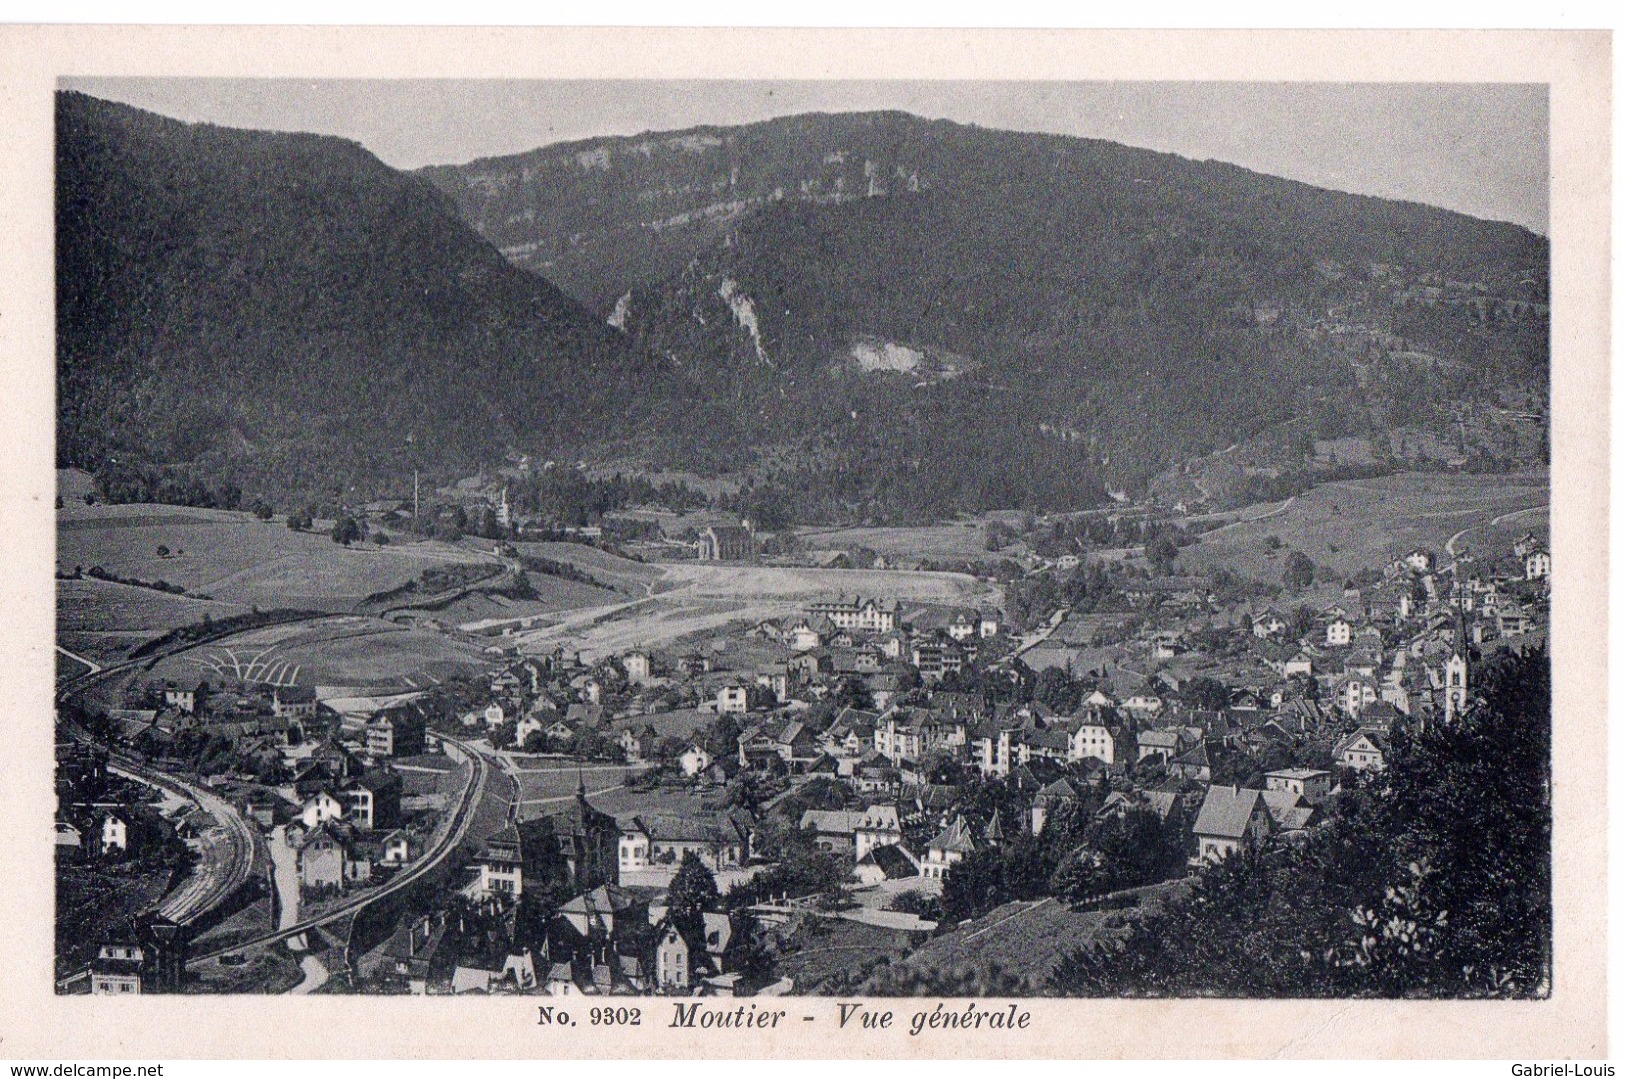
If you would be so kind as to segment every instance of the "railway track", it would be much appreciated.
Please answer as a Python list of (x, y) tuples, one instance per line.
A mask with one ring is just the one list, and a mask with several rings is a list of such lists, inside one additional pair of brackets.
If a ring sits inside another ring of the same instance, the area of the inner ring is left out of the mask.
[[(110, 751), (108, 767), (133, 779), (170, 792), (209, 813), (220, 824), (219, 844), (205, 848), (213, 857), (205, 857), (184, 882), (161, 901), (157, 912), (178, 924), (189, 925), (210, 912), (246, 882), (253, 869), (258, 837), (239, 812), (226, 800), (190, 782)], [(68, 703), (103, 680), (180, 653), (209, 644), (244, 630), (234, 629), (160, 650), (153, 654), (97, 668), (59, 684), (55, 695), (59, 704)], [(98, 745), (89, 733), (71, 723), (65, 726), (69, 738)], [(84, 976), (88, 967), (56, 980), (59, 990)], [(265, 625), (314, 620), (324, 616), (307, 616), (275, 620)]]
[[(227, 850), (225, 860), (194, 876), (164, 900), (159, 912), (181, 924), (193, 922), (211, 910), (245, 882), (252, 869), (258, 840), (255, 832), (229, 802), (185, 780), (115, 754), (109, 764), (136, 779), (168, 790), (204, 809), (222, 823)], [(313, 917), (287, 927), (190, 958), (189, 967), (227, 954), (269, 945), (349, 918), (366, 907), (412, 886), (446, 861), (466, 837), (491, 775), (492, 764), (470, 746), (448, 736), (444, 742), (457, 748), (470, 763), (471, 772), (450, 821), (437, 843), (417, 862), (384, 885)], [(241, 631), (234, 630), (91, 671), (60, 684), (57, 690), (57, 702), (65, 704), (103, 680), (133, 669), (213, 642)], [(59, 988), (83, 976), (82, 970), (57, 980)], [(95, 741), (83, 730), (69, 731), (80, 741)], [(282, 622), (316, 621), (328, 615), (286, 619)]]
[(193, 957), (188, 962), (189, 966), (218, 959), (223, 956), (277, 943), (321, 927), (329, 926), (352, 916), (368, 906), (408, 888), (444, 863), (466, 837), (477, 806), (484, 793), (492, 769), (489, 761), (466, 744), (446, 737), (446, 742), (457, 747), (471, 764), (470, 777), (462, 792), (449, 824), (436, 845), (417, 862), (379, 888), (342, 903), (314, 917), (301, 920), (287, 927)]
[(144, 783), (173, 793), (208, 813), (220, 826), (219, 842), (208, 847), (211, 852), (223, 849), (222, 855), (213, 858), (205, 857), (182, 885), (167, 895), (157, 912), (182, 926), (192, 923), (221, 903), (248, 880), (254, 867), (257, 836), (233, 805), (211, 792), (171, 775), (148, 768), (128, 758), (114, 756), (108, 763), (112, 770)]

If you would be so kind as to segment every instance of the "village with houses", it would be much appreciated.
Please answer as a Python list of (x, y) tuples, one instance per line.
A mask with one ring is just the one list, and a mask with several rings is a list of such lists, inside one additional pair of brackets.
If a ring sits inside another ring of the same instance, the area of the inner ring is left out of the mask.
[[(693, 87), (659, 89), (683, 130), (593, 134), (599, 107), (641, 81), (581, 83), (578, 100), (517, 107), (558, 80), (402, 83), (252, 80), (240, 97), (287, 109), (287, 124), (259, 131), (225, 100), (174, 117), (134, 79), (64, 80), (55, 92), (56, 316), (54, 571), (50, 653), (54, 760), (54, 987), (57, 994), (528, 996), (602, 1026), (638, 1012), (630, 998), (1520, 998), (1553, 995), (1553, 583), (1593, 561), (1553, 524), (1550, 243), (1492, 206), (1432, 207), (1426, 184), (1341, 192), (1203, 152), (1124, 145), (1078, 129), (1084, 83), (1009, 82), (1013, 127), (985, 126), (930, 84), (874, 83), (872, 111), (717, 84), (751, 122), (699, 117)], [(1439, 168), (1476, 179), (1521, 141), (1533, 154), (1517, 185), (1544, 176), (1549, 106), (1540, 86), (1451, 83), (1437, 103), (1371, 104), (1375, 115), (1466, 116), (1508, 127), (1480, 155), (1440, 127)], [(425, 127), (422, 167), (398, 168), (376, 155), (375, 118), (424, 114), (512, 135), (475, 160)], [(1244, 127), (1271, 119), (1248, 91), (1226, 106)], [(1590, 598), (1559, 590), (1562, 632)]]
[[(1549, 621), (1551, 552), (1528, 531), (1499, 551), (1406, 550), (1344, 582), (1297, 595), (1227, 589), (1218, 573), (1173, 575), (1153, 543), (1103, 566), (1085, 557), (1032, 557), (1004, 596), (1087, 595), (1087, 603), (1005, 609), (851, 594), (815, 595), (778, 617), (733, 621), (641, 647), (588, 656), (560, 641), (538, 646), (502, 628), (481, 672), (446, 677), (361, 715), (335, 710), (312, 689), (247, 667), (242, 678), (134, 679), (115, 709), (72, 708), (59, 716), (57, 850), (60, 884), (84, 895), (58, 929), (61, 989), (95, 993), (251, 991), (726, 996), (887, 990), (910, 965), (949, 965), (1009, 934), (1000, 959), (1038, 989), (1060, 950), (1107, 939), (1229, 858), (1303, 842), (1351, 790), (1383, 770), (1396, 732), (1455, 723), (1472, 705), (1477, 665), (1496, 650), (1540, 647)], [(696, 560), (747, 573), (763, 560), (749, 525), (702, 530)], [(97, 903), (108, 879), (152, 878), (147, 902)]]

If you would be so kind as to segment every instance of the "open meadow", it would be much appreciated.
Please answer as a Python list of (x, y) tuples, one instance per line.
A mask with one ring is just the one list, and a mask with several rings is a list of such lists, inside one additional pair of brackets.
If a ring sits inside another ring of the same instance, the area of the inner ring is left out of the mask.
[(473, 631), (495, 624), (509, 623), (515, 620), (609, 604), (625, 599), (621, 594), (581, 582), (530, 571), (526, 574), (535, 598), (514, 599), (501, 595), (476, 591), (463, 596), (452, 602), (432, 609), (431, 616), (440, 621)]
[(1026, 992), (1041, 989), (1056, 966), (1069, 951), (1095, 943), (1125, 920), (1123, 914), (1071, 910), (1066, 903), (1050, 898), (1037, 901), (1021, 901), (1005, 904), (925, 944), (892, 969), (891, 974), (906, 982), (909, 971), (933, 981), (969, 975), (991, 981), (993, 975), (1015, 975), (1027, 981)]
[(1002, 606), (1002, 591), (995, 585), (963, 574), (885, 570), (832, 570), (717, 563), (661, 563), (666, 588), (646, 598), (571, 613), (548, 625), (515, 634), (522, 647), (539, 652), (561, 645), (590, 659), (638, 648), (666, 646), (681, 639), (721, 629), (735, 622), (747, 623), (796, 613), (814, 598), (859, 595), (910, 602), (932, 602), (970, 606)]
[(520, 766), (509, 774), (518, 778), (521, 818), (528, 819), (556, 812), (574, 799), (580, 782), (584, 780), (590, 801), (597, 808), (612, 815), (643, 811), (639, 809), (625, 810), (622, 806), (635, 803), (637, 799), (626, 797), (637, 794), (624, 789), (627, 779), (643, 769), (637, 765), (584, 764), (578, 769), (575, 763), (563, 759), (516, 754), (513, 758)]
[(1460, 475), (1411, 473), (1373, 479), (1342, 481), (1321, 485), (1284, 502), (1274, 513), (1223, 526), (1204, 534), (1198, 544), (1180, 550), (1180, 562), (1193, 572), (1210, 571), (1224, 566), (1251, 578), (1279, 582), (1288, 550), (1296, 550), (1343, 576), (1365, 568), (1379, 568), (1414, 547), (1426, 547), (1444, 556), (1446, 544), (1465, 531), (1463, 539), (1505, 517), (1519, 529), (1544, 530), (1540, 509), (1549, 503), (1549, 483), (1544, 475)]
[(571, 565), (599, 584), (633, 595), (646, 595), (651, 584), (663, 576), (663, 567), (625, 558), (586, 544), (548, 541), (544, 542), (518, 542), (513, 545), (522, 558), (528, 556), (548, 559)]
[(217, 620), (248, 612), (248, 607), (216, 601), (207, 601), (125, 584), (86, 578), (56, 581), (57, 643), (70, 651), (104, 665), (125, 660), (130, 651), (174, 627), (201, 622), (205, 615)]
[(157, 505), (95, 505), (67, 502), (58, 514), (56, 563), (61, 570), (98, 567), (121, 578), (166, 582), (225, 603), (265, 608), (288, 607), (336, 611), (349, 610), (368, 595), (394, 588), (447, 561), (489, 562), (491, 557), (443, 543), (423, 542), (380, 547), (364, 542), (345, 549), (323, 532), (293, 532), (280, 521), (261, 521), (246, 513)]
[(800, 914), (792, 935), (792, 947), (780, 959), (777, 969), (779, 976), (792, 978), (798, 996), (832, 991), (831, 982), (849, 992), (854, 982), (885, 964), (902, 962), (909, 953), (913, 936), (908, 932), (840, 918)]
[(184, 680), (201, 678), (243, 680), (316, 686), (322, 698), (398, 693), (425, 688), (454, 675), (475, 673), (488, 665), (478, 646), (450, 636), (361, 616), (339, 616), (315, 622), (253, 630), (164, 659), (153, 670), (154, 677)]
[(906, 601), (999, 605), (999, 587), (963, 574), (940, 572), (822, 569), (707, 563), (668, 563), (666, 578), (684, 596), (798, 605), (815, 598), (865, 596)]
[(867, 548), (890, 561), (924, 559), (939, 561), (993, 562), (1009, 556), (1010, 551), (989, 552), (986, 546), (986, 524), (993, 519), (1012, 525), (1021, 518), (1019, 513), (988, 514), (982, 518), (926, 526), (904, 527), (803, 528), (796, 531), (804, 547), (814, 550), (848, 550)]

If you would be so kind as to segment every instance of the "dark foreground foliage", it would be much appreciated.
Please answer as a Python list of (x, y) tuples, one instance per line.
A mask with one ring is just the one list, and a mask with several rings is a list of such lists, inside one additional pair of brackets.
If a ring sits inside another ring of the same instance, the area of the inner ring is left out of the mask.
[(1397, 731), (1390, 768), (1345, 795), (1332, 820), (1300, 846), (1229, 860), (1205, 873), (1191, 894), (1138, 924), (1120, 944), (1076, 951), (1060, 964), (1047, 989), (1057, 995), (1478, 997), (1541, 998), (1551, 990), (1550, 664), (1545, 651), (1496, 655), (1482, 672), (1477, 706), (1456, 726)]

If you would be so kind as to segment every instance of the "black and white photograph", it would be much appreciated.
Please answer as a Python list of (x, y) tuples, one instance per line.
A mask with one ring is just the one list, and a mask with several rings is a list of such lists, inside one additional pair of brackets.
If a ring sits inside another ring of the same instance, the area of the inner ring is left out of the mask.
[[(940, 1026), (998, 1036), (1047, 1000), (1549, 1002), (1566, 977), (1554, 854), (1554, 657), (1589, 646), (1554, 630), (1554, 603), (1577, 604), (1554, 525), (1554, 408), (1553, 93), (1544, 81), (801, 78), (280, 77), (72, 74), (50, 87), (54, 377), (53, 871), (50, 996), (508, 997), (531, 1031), (555, 1017), (631, 1047), (637, 1028), (785, 1027), (802, 1039), (892, 1022), (923, 1045)], [(443, 1005), (403, 998), (395, 1015), (441, 1022)]]
[[(64, 84), (56, 99), (58, 466), (57, 959), (62, 993), (518, 993), (572, 996), (926, 995), (1544, 996), (1550, 985), (1548, 338), (1545, 87), (1512, 85), (381, 83), (106, 79)], [(1225, 151), (1319, 183), (1231, 163)]]

